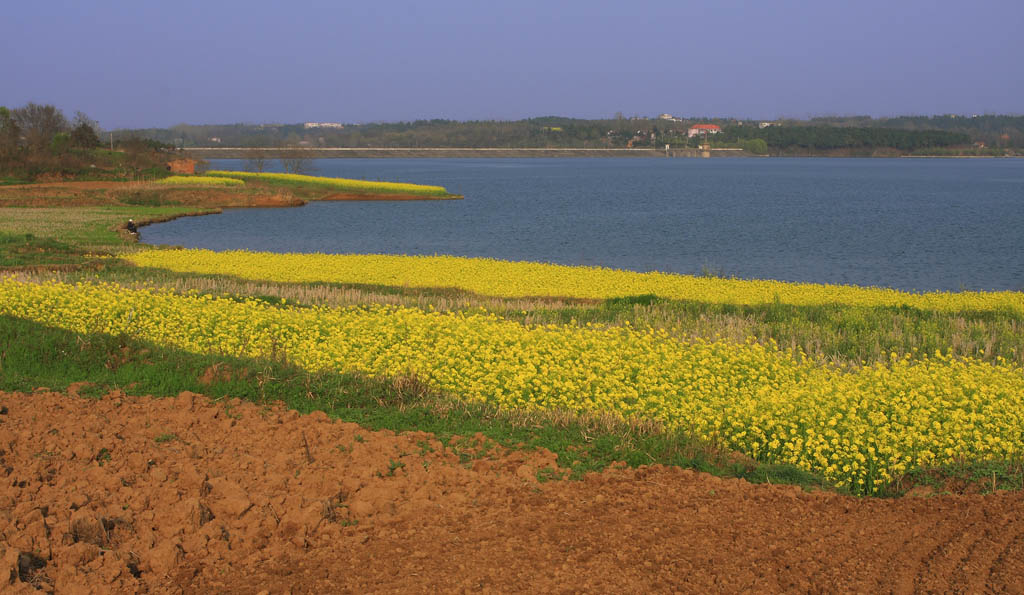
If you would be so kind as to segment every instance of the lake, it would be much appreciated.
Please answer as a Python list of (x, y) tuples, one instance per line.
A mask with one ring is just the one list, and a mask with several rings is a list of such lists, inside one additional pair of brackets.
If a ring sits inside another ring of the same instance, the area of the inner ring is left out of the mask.
[[(316, 159), (314, 175), (443, 185), (466, 199), (454, 201), (381, 202), (323, 202), (292, 209), (238, 209), (211, 216), (184, 218), (143, 228), (143, 242), (220, 250), (237, 249), (284, 252), (439, 254), (682, 273), (886, 287), (915, 291), (976, 289), (1024, 290), (1024, 159), (902, 159), (722, 158), (716, 159), (568, 158), (558, 159)], [(212, 160), (213, 169), (243, 169), (242, 160)]]

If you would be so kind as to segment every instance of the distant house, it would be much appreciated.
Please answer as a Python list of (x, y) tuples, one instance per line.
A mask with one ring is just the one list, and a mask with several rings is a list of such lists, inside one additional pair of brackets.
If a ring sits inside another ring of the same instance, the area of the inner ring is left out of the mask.
[(343, 129), (344, 125), (340, 123), (332, 122), (305, 122), (303, 126), (307, 129), (324, 128)]
[(688, 138), (692, 138), (700, 134), (717, 134), (722, 131), (719, 126), (712, 124), (697, 124), (689, 127), (687, 134)]
[(682, 120), (670, 114), (666, 113), (665, 113), (658, 116), (659, 119), (668, 121), (677, 122), (681, 122)]
[(778, 126), (778, 123), (774, 122), (765, 121), (759, 123), (759, 128), (762, 129), (767, 128), (773, 126)]

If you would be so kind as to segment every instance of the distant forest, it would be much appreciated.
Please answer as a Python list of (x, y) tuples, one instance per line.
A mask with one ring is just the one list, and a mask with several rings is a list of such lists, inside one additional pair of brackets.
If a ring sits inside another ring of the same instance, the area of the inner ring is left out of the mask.
[(876, 119), (868, 117), (829, 117), (806, 120), (778, 120), (763, 128), (758, 121), (714, 118), (678, 120), (654, 118), (616, 118), (592, 120), (557, 117), (545, 117), (511, 121), (481, 121), (423, 120), (391, 123), (345, 124), (343, 128), (286, 124), (177, 125), (166, 129), (114, 130), (114, 138), (145, 138), (180, 147), (305, 147), (486, 148), (651, 148), (697, 146), (698, 139), (687, 139), (687, 129), (698, 122), (721, 125), (723, 133), (710, 137), (714, 146), (737, 146), (756, 153), (779, 154), (807, 154), (842, 151), (852, 154), (879, 154), (888, 150), (904, 154), (949, 154), (969, 152), (998, 155), (1024, 148), (1024, 116), (965, 116), (904, 117)]

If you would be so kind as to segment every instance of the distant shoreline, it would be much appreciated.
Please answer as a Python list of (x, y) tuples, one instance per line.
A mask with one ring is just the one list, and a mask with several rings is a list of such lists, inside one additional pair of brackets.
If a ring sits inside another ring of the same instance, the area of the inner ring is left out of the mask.
[[(671, 148), (667, 151), (663, 149), (627, 149), (623, 148), (603, 149), (563, 148), (312, 148), (300, 149), (312, 158), (471, 158), (476, 157), (499, 158), (517, 157), (525, 158), (585, 157), (700, 157), (697, 149), (683, 147)], [(204, 147), (186, 149), (186, 151), (200, 157), (242, 159), (250, 157), (255, 149), (270, 158), (283, 150), (277, 148)], [(714, 152), (731, 153), (743, 153), (734, 149), (721, 149)]]
[[(302, 148), (303, 153), (310, 158), (616, 158), (701, 158), (700, 149), (685, 147), (674, 148), (670, 146), (668, 150), (647, 148), (503, 148), (496, 147), (482, 148), (397, 148), (387, 147), (365, 148)], [(273, 159), (283, 150), (293, 151), (297, 149), (228, 147), (197, 147), (184, 149), (189, 153), (201, 158), (246, 159), (252, 157), (254, 151), (259, 151), (265, 159)], [(1020, 156), (956, 155), (925, 155), (893, 154), (857, 155), (830, 153), (805, 154), (791, 154), (771, 157), (868, 158), (887, 158), (1000, 159)], [(737, 148), (711, 148), (711, 157), (768, 157), (765, 155), (756, 155)]]

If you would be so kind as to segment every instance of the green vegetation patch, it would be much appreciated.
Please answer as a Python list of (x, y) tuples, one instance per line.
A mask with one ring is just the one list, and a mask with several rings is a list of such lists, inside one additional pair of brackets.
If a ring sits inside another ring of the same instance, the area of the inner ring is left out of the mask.
[(629, 325), (635, 328), (679, 329), (683, 334), (708, 339), (723, 338), (739, 342), (751, 336), (763, 342), (772, 341), (784, 349), (799, 350), (813, 358), (839, 364), (886, 362), (893, 353), (915, 359), (938, 352), (993, 361), (999, 358), (1024, 364), (1024, 314), (1012, 310), (946, 312), (903, 306), (798, 305), (778, 304), (737, 305), (663, 299), (649, 294), (608, 300), (596, 305), (569, 305), (530, 312), (531, 319), (544, 323)]
[(185, 206), (115, 206), (53, 208), (47, 207), (14, 207), (0, 208), (0, 233), (22, 235), (28, 233), (40, 238), (49, 238), (73, 245), (82, 250), (98, 250), (121, 249), (127, 246), (126, 240), (117, 234), (116, 227), (127, 222), (130, 217), (137, 222), (158, 219), (167, 219), (178, 215), (201, 212), (211, 213), (217, 210)]
[(10, 234), (0, 232), (0, 267), (26, 267), (43, 265), (66, 264), (79, 264), (86, 261), (86, 257), (83, 252), (65, 243), (49, 238), (38, 238), (31, 234)]

